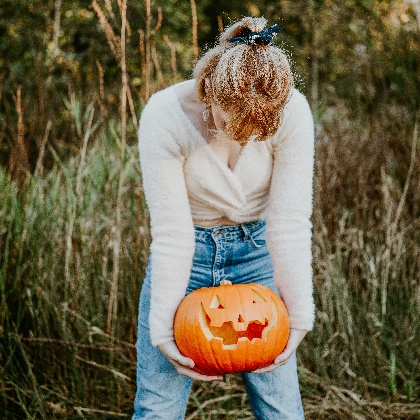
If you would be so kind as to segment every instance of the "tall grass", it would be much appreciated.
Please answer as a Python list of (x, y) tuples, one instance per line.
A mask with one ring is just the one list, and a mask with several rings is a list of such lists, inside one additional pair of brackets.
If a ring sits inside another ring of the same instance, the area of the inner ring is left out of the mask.
[[(149, 244), (148, 217), (142, 194), (137, 150), (126, 145), (123, 154), (120, 125), (111, 120), (107, 126), (98, 129), (94, 106), (82, 110), (75, 98), (67, 104), (76, 126), (80, 127), (79, 152), (67, 162), (61, 162), (57, 154), (54, 168), (46, 174), (29, 177), (23, 186), (18, 187), (4, 170), (0, 170), (0, 296), (0, 358), (0, 405), (2, 418), (96, 418), (129, 417), (135, 389), (135, 342), (137, 303)], [(314, 281), (317, 306), (317, 325), (301, 345), (299, 351), (301, 384), (308, 418), (390, 418), (409, 419), (418, 418), (420, 373), (419, 359), (420, 267), (418, 132), (408, 114), (400, 128), (381, 115), (370, 125), (365, 121), (346, 121), (341, 118), (343, 110), (337, 107), (331, 116), (318, 121), (314, 227)], [(188, 418), (251, 418), (251, 412), (238, 376), (229, 376), (223, 384), (196, 384), (190, 400)], [(119, 227), (121, 234), (116, 255), (116, 231)], [(116, 211), (119, 199), (121, 203), (119, 221)], [(117, 274), (118, 288), (113, 287)]]
[[(87, 105), (69, 89), (69, 97), (65, 101), (66, 113), (73, 137), (73, 155), (65, 161), (49, 141), (52, 124), (50, 119), (39, 142), (39, 158), (33, 174), (14, 176), (0, 167), (0, 418), (10, 419), (101, 418), (130, 418), (135, 389), (135, 351), (137, 306), (150, 240), (147, 211), (144, 201), (135, 140), (136, 114), (125, 66), (125, 32), (130, 33), (130, 27), (124, 16), (126, 1), (118, 1), (121, 18), (121, 33), (117, 35), (111, 23), (116, 21), (110, 0), (104, 1), (108, 17), (95, 0), (92, 5), (121, 69), (120, 113), (114, 118), (104, 104), (103, 70), (97, 60), (100, 88), (97, 101)], [(332, 108), (318, 107), (314, 213), (313, 252), (314, 283), (317, 312), (316, 328), (305, 339), (299, 349), (299, 373), (307, 419), (419, 419), (420, 353), (418, 348), (420, 307), (420, 177), (418, 127), (415, 116), (401, 106), (380, 105), (368, 115), (353, 116), (335, 97)], [(252, 413), (239, 375), (228, 375), (223, 383), (195, 384), (188, 407), (187, 419), (251, 419)], [(171, 81), (163, 80), (156, 51), (156, 33), (162, 21), (159, 11), (155, 28), (151, 26), (151, 3), (145, 0), (146, 18), (145, 32), (139, 31), (142, 81), (138, 99), (146, 102), (153, 90), (178, 79), (175, 44), (164, 38), (171, 51)], [(15, 100), (18, 117), (17, 141), (22, 139), (24, 126), (20, 88)], [(22, 154), (16, 146), (13, 168), (27, 168), (27, 151), (22, 145)], [(191, 0), (195, 57), (197, 40), (195, 2)], [(50, 170), (43, 169), (46, 152), (54, 161)], [(357, 102), (354, 109), (364, 109)]]
[[(411, 402), (418, 401), (420, 380), (420, 352), (415, 343), (419, 340), (420, 290), (420, 215), (419, 208), (420, 178), (418, 121), (401, 110), (381, 108), (375, 116), (362, 117), (357, 121), (343, 119), (344, 110), (337, 106), (333, 120), (324, 122), (318, 138), (316, 178), (316, 194), (314, 224), (314, 278), (318, 312), (316, 328), (300, 349), (301, 360), (309, 371), (323, 378), (330, 378), (346, 389), (358, 392), (359, 400), (354, 397), (353, 405), (369, 418), (377, 418), (368, 409), (370, 399)], [(419, 402), (408, 415), (398, 411), (380, 411), (382, 418), (418, 418)]]
[[(95, 143), (87, 146), (93, 130), (92, 123), (94, 110), (91, 106), (85, 113), (86, 121), (76, 121), (76, 125), (85, 126), (79, 154), (66, 163), (61, 162), (56, 154), (56, 166), (44, 177), (31, 177), (19, 190), (3, 169), (0, 173), (1, 208), (0, 227), (1, 270), (0, 274), (1, 382), (1, 408), (6, 418), (51, 418), (52, 414), (66, 411), (60, 404), (72, 404), (72, 410), (83, 411), (83, 406), (99, 408), (103, 406), (97, 397), (106, 389), (118, 401), (125, 399), (133, 386), (134, 352), (137, 301), (144, 262), (147, 256), (148, 234), (147, 219), (139, 182), (138, 157), (134, 149), (125, 146), (123, 155), (120, 126), (111, 121), (106, 130), (96, 137)], [(120, 215), (115, 211), (120, 199)], [(121, 229), (120, 241), (117, 236), (117, 229)], [(116, 289), (115, 278), (120, 281)], [(78, 107), (74, 101), (73, 111)]]

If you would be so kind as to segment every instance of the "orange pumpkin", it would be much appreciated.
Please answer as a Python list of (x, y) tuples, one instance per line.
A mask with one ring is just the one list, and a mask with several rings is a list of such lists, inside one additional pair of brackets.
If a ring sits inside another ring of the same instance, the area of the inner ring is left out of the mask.
[(253, 283), (232, 285), (230, 281), (222, 281), (220, 287), (214, 287), (197, 289), (186, 296), (178, 307), (174, 322), (174, 333), (176, 343), (182, 354), (192, 359), (195, 363), (195, 370), (201, 373), (209, 375), (247, 371), (251, 371), (269, 364), (282, 352), (288, 340), (289, 332), (289, 322), (287, 310), (283, 302), (276, 293), (264, 286)]

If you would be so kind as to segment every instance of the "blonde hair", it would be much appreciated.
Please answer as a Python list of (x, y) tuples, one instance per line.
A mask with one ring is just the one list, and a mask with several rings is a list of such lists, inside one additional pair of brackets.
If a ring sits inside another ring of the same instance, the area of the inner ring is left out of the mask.
[[(227, 136), (243, 144), (247, 143), (252, 136), (254, 140), (265, 140), (274, 134), (280, 125), (283, 109), (289, 98), (293, 84), (293, 78), (288, 59), (282, 50), (273, 44), (267, 45), (247, 45), (243, 43), (232, 43), (227, 39), (239, 36), (243, 36), (250, 32), (261, 32), (265, 27), (268, 21), (264, 18), (246, 17), (225, 29), (220, 35), (218, 45), (209, 50), (199, 59), (194, 68), (193, 73), (199, 97), (208, 106), (211, 100), (221, 107), (227, 114), (227, 118), (225, 131)], [(210, 79), (211, 89), (206, 91), (205, 78)]]

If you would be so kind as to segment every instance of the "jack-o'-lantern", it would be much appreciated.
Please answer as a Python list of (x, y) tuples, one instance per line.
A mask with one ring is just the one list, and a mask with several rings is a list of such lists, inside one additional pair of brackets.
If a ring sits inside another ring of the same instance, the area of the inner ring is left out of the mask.
[(197, 289), (186, 296), (178, 307), (174, 322), (174, 333), (176, 343), (182, 354), (192, 359), (195, 363), (195, 370), (201, 373), (209, 375), (248, 371), (252, 371), (269, 364), (282, 352), (288, 340), (289, 332), (289, 322), (287, 310), (283, 302), (277, 294), (267, 287), (255, 283), (234, 285), (229, 281), (222, 281), (220, 286)]

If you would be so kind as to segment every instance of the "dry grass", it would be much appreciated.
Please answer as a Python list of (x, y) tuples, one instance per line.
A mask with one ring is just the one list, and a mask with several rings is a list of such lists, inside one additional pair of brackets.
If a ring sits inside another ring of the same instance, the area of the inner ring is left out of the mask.
[[(121, 69), (120, 114), (116, 120), (107, 109), (102, 67), (97, 61), (99, 80), (97, 101), (87, 105), (70, 90), (66, 103), (69, 127), (74, 137), (74, 154), (63, 161), (48, 141), (54, 127), (51, 119), (47, 121), (38, 142), (39, 154), (33, 175), (28, 170), (18, 185), (6, 170), (0, 168), (0, 417), (10, 419), (93, 418), (97, 419), (130, 418), (135, 389), (135, 351), (137, 303), (150, 241), (147, 212), (143, 196), (136, 146), (131, 146), (127, 138), (135, 133), (137, 117), (134, 110), (130, 80), (126, 67), (125, 47), (131, 31), (125, 15), (128, 0), (118, 0), (119, 17), (115, 15), (110, 0), (100, 3), (94, 0), (92, 4)], [(420, 354), (418, 350), (420, 306), (420, 171), (418, 155), (418, 131), (415, 115), (401, 106), (380, 106), (370, 115), (356, 116), (337, 101), (335, 105), (317, 114), (317, 146), (315, 183), (313, 261), (317, 319), (316, 327), (299, 348), (299, 374), (307, 419), (419, 419)], [(187, 412), (187, 419), (251, 419), (252, 414), (240, 377), (233, 374), (220, 383), (194, 385)], [(176, 46), (166, 39), (165, 43), (171, 52), (171, 76), (166, 76), (160, 69), (156, 33), (162, 21), (158, 11), (156, 27), (151, 27), (152, 11), (150, 1), (146, 0), (146, 28), (140, 35), (141, 73), (140, 98), (146, 102), (152, 91), (179, 78), (176, 69)], [(16, 159), (21, 161), (20, 167), (28, 169), (24, 137), (24, 119), (20, 117), (16, 130)], [(23, 116), (23, 101), (18, 88), (15, 102), (17, 115)], [(43, 163), (47, 151), (55, 158), (52, 168), (46, 171)], [(119, 21), (119, 35), (115, 29)]]
[[(4, 414), (11, 418), (98, 418), (129, 417), (135, 389), (135, 341), (138, 294), (150, 242), (147, 213), (142, 194), (136, 147), (122, 146), (122, 126), (113, 122), (99, 130), (93, 105), (82, 112), (75, 97), (67, 104), (77, 127), (83, 127), (79, 154), (65, 163), (56, 156), (56, 167), (47, 173), (38, 172), (19, 188), (4, 171), (0, 172), (1, 219), (0, 226), (0, 327), (3, 338), (0, 343), (1, 370), (0, 395)], [(401, 126), (394, 125), (386, 117), (391, 110), (383, 110), (371, 126), (366, 122), (342, 119), (343, 109), (338, 106), (318, 122), (314, 225), (314, 278), (317, 313), (316, 327), (299, 348), (301, 386), (307, 417), (311, 419), (416, 419), (419, 407), (419, 351), (416, 345), (419, 335), (420, 296), (419, 183), (417, 128), (408, 114), (400, 113)], [(189, 418), (247, 419), (252, 415), (239, 376), (228, 376), (222, 384), (195, 384), (187, 414)]]

